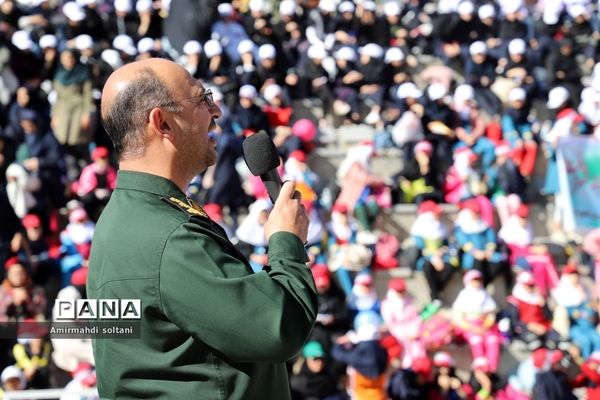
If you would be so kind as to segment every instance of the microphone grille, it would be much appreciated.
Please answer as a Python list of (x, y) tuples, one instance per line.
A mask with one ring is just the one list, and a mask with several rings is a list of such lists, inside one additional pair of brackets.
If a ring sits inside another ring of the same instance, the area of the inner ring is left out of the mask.
[(277, 168), (280, 164), (280, 160), (275, 145), (266, 132), (261, 131), (246, 138), (242, 143), (243, 157), (251, 173), (255, 176), (259, 176)]

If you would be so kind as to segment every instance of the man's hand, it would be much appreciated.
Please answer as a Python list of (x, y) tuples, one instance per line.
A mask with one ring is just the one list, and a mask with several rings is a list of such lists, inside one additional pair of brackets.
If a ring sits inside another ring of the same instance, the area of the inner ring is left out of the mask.
[(278, 198), (275, 203), (267, 221), (264, 226), (267, 241), (273, 233), (283, 231), (292, 233), (299, 237), (302, 242), (306, 243), (308, 231), (309, 219), (305, 209), (301, 203), (300, 193), (295, 190), (295, 181), (288, 181), (283, 184)]

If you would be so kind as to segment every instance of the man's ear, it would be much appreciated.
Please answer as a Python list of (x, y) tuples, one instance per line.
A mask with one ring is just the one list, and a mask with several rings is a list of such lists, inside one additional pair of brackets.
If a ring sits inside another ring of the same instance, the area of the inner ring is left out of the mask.
[(152, 128), (153, 132), (162, 136), (169, 139), (172, 139), (173, 133), (171, 126), (172, 121), (169, 121), (165, 112), (159, 108), (154, 108), (150, 111), (149, 118), (149, 123)]

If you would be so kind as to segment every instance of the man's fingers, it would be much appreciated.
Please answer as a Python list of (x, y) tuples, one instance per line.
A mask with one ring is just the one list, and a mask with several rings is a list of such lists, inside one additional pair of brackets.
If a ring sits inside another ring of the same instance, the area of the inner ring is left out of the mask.
[(293, 181), (285, 181), (282, 186), (279, 196), (280, 198), (289, 199), (293, 197), (295, 190), (295, 182)]

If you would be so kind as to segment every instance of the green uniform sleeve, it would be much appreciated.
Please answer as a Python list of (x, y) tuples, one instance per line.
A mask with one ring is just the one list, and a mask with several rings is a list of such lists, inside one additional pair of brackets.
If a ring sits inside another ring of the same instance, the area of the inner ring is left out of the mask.
[(317, 309), (317, 296), (310, 270), (303, 262), (305, 255), (301, 241), (291, 233), (281, 232), (273, 234), (269, 242), (269, 263), (272, 270), (250, 274), (245, 264), (223, 245), (203, 232), (203, 228), (192, 223), (183, 223), (168, 239), (162, 258), (160, 276), (160, 292), (163, 311), (170, 320), (193, 337), (218, 351), (233, 362), (283, 362), (294, 356), (306, 340), (315, 321)]

